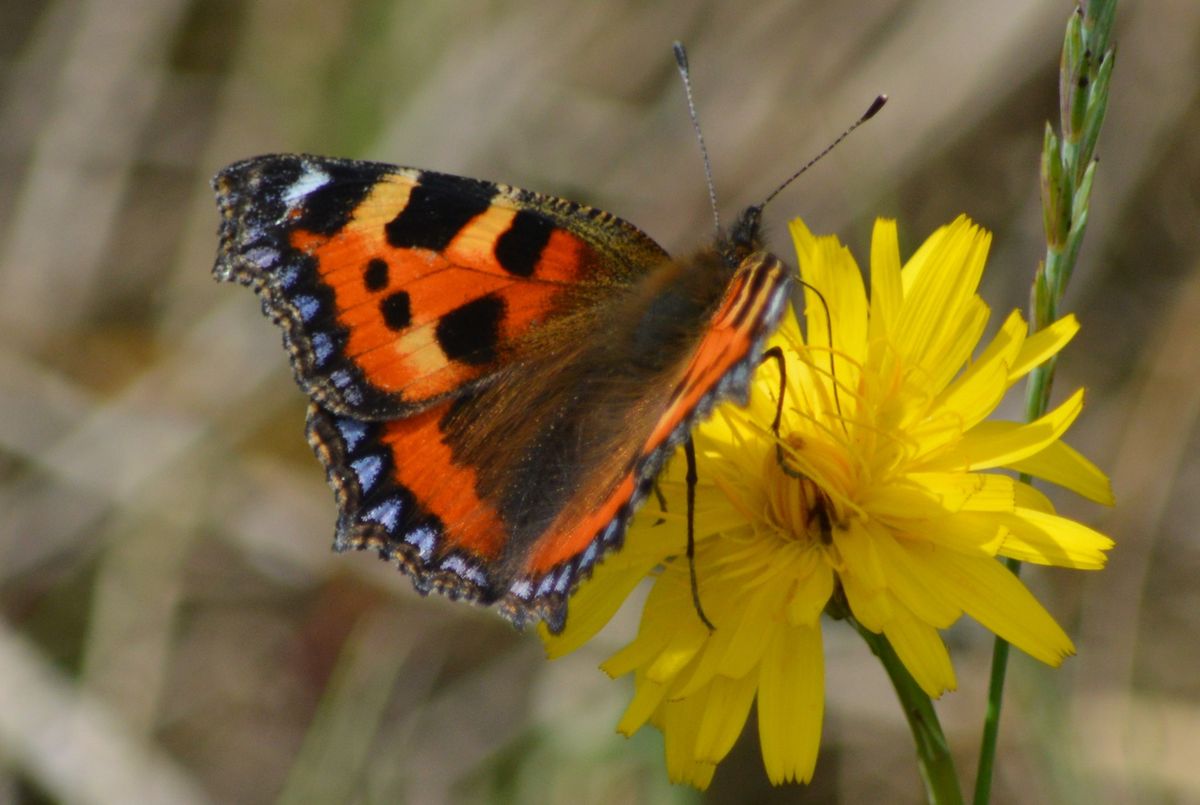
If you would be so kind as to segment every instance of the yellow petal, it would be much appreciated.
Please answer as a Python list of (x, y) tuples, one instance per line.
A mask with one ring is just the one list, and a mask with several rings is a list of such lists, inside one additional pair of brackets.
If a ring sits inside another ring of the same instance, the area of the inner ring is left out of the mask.
[(834, 574), (819, 550), (814, 548), (808, 551), (813, 560), (810, 570), (798, 572), (796, 576), (796, 582), (786, 609), (787, 622), (794, 626), (816, 626), (833, 592), (834, 586)]
[(644, 606), (637, 636), (634, 640), (603, 663), (601, 667), (609, 676), (617, 677), (640, 668), (644, 669), (657, 664), (655, 681), (664, 682), (671, 671), (681, 668), (702, 646), (709, 632), (695, 616), (689, 585), (682, 583), (672, 573), (663, 573), (655, 582)]
[(981, 363), (999, 360), (1011, 367), (1026, 351), (1027, 332), (1028, 327), (1020, 311), (1014, 310), (1009, 315), (983, 351), (976, 357), (976, 362)]
[(909, 530), (899, 533), (907, 541), (928, 543), (974, 557), (995, 557), (1005, 542), (1008, 532), (998, 519), (1002, 514), (990, 512), (960, 512), (946, 517), (931, 518), (920, 523), (907, 524)]
[(704, 699), (699, 697), (679, 702), (666, 702), (660, 711), (661, 720), (658, 726), (663, 731), (668, 775), (672, 782), (687, 784), (702, 790), (708, 787), (715, 770), (715, 763), (696, 758), (694, 751), (694, 740), (703, 712)]
[(634, 695), (624, 713), (617, 726), (617, 731), (627, 737), (631, 736), (646, 723), (660, 706), (664, 699), (667, 690), (666, 686), (645, 679), (639, 676), (635, 683)]
[(1047, 496), (1031, 484), (1025, 483), (1014, 483), (1014, 489), (1016, 506), (1048, 513), (1055, 513), (1055, 507)]
[(1009, 387), (1009, 366), (1016, 356), (1024, 340), (1024, 323), (1018, 314), (1009, 318), (998, 332), (986, 350), (943, 391), (935, 404), (940, 413), (951, 413), (959, 419), (961, 430), (966, 431), (981, 421), (998, 407)]
[[(943, 595), (937, 585), (937, 580), (924, 564), (925, 557), (939, 548), (926, 542), (898, 540), (880, 529), (874, 536), (881, 559), (888, 569), (887, 578), (888, 590), (905, 611), (931, 627), (948, 628), (961, 616), (962, 609)], [(885, 627), (885, 632), (892, 626), (888, 623)]]
[[(872, 517), (889, 521), (904, 520), (918, 520), (930, 517), (944, 516), (947, 510), (940, 489), (930, 488), (914, 478), (909, 478), (915, 483), (899, 484), (878, 484), (866, 491), (860, 500), (862, 507), (869, 512)], [(964, 473), (923, 473), (922, 479), (946, 477), (961, 478), (972, 477)]]
[(610, 657), (600, 665), (601, 670), (614, 679), (634, 671), (651, 661), (658, 654), (662, 647), (663, 634), (642, 628), (639, 632), (639, 636)]
[(776, 785), (792, 781), (810, 782), (815, 767), (822, 725), (824, 693), (823, 650), (819, 627), (785, 627), (777, 630), (764, 657), (759, 676), (758, 723), (762, 755), (770, 781)]
[(862, 522), (856, 518), (851, 518), (844, 525), (833, 528), (833, 542), (845, 566), (844, 570), (839, 567), (839, 572), (853, 575), (860, 584), (868, 591), (882, 590), (886, 585), (886, 573), (876, 549), (875, 541)]
[(904, 285), (904, 306), (897, 323), (894, 337), (900, 352), (920, 366), (939, 366), (939, 347), (949, 342), (949, 333), (959, 331), (968, 308), (979, 304), (975, 295), (990, 242), (990, 234), (975, 226), (964, 216), (932, 235), (902, 270)]
[(891, 330), (902, 305), (903, 297), (897, 228), (895, 220), (877, 218), (872, 235), (870, 266), (871, 293), (869, 330), (871, 341), (883, 340)]
[(813, 238), (801, 222), (797, 220), (791, 226), (804, 286), (805, 304), (806, 338), (809, 349), (816, 353), (817, 365), (823, 370), (828, 364), (828, 351), (832, 348), (835, 352), (833, 372), (840, 384), (853, 388), (858, 384), (858, 368), (866, 353), (868, 314), (868, 305), (860, 270), (849, 251), (833, 237)]
[(966, 219), (961, 216), (951, 224), (939, 227), (924, 241), (902, 266), (901, 274), (903, 293), (905, 299), (914, 292), (914, 288), (917, 284), (926, 268), (941, 252), (951, 227)]
[(1062, 404), (1036, 421), (1024, 424), (994, 421), (982, 422), (964, 435), (955, 448), (922, 464), (920, 470), (979, 470), (1008, 465), (1029, 457), (1046, 448), (1066, 431), (1082, 410), (1084, 393), (1081, 388)]
[(1021, 460), (1007, 463), (1010, 469), (1033, 476), (1069, 489), (1090, 500), (1105, 505), (1113, 505), (1115, 501), (1109, 479), (1098, 467), (1060, 439), (1052, 443), (1039, 452)]
[(1010, 477), (992, 473), (949, 473), (915, 472), (908, 474), (907, 480), (919, 485), (936, 497), (940, 509), (937, 513), (965, 511), (1012, 511), (1014, 506), (1016, 482)]
[(1013, 511), (1015, 481), (1005, 475), (979, 473), (921, 472), (907, 474), (907, 485), (895, 484), (874, 488), (862, 501), (862, 505), (872, 516), (890, 522), (918, 522), (930, 518), (939, 518), (962, 511)]
[(919, 361), (928, 371), (928, 393), (936, 393), (945, 389), (969, 360), (985, 329), (991, 312), (979, 298), (973, 297), (960, 302), (961, 311), (958, 317), (946, 322), (938, 331)]
[(736, 680), (718, 676), (714, 679), (704, 698), (704, 707), (695, 735), (694, 757), (699, 760), (717, 763), (729, 752), (744, 726), (754, 699), (758, 680), (753, 675)]
[(674, 632), (666, 645), (646, 668), (647, 678), (653, 681), (666, 683), (682, 672), (685, 668), (701, 650), (704, 644), (704, 639), (686, 629), (679, 629)]
[(884, 634), (900, 659), (923, 691), (932, 697), (939, 697), (944, 691), (956, 689), (956, 677), (947, 650), (937, 631), (918, 618), (908, 615), (897, 618), (885, 625)]
[(571, 597), (566, 628), (558, 635), (552, 635), (543, 623), (539, 623), (539, 631), (548, 658), (554, 659), (578, 649), (604, 627), (632, 592), (658, 562), (653, 556), (641, 557), (641, 562), (628, 561), (618, 562), (615, 556), (604, 559), (596, 568), (593, 577), (585, 581)]
[[(868, 304), (861, 271), (848, 249), (832, 238), (825, 244), (829, 276), (825, 285), (818, 285), (824, 293), (834, 324), (834, 346), (838, 353), (836, 368), (839, 382), (851, 388), (858, 385), (857, 371), (860, 364), (865, 360), (868, 324)], [(842, 356), (848, 356), (851, 360), (844, 360)]]
[(1080, 569), (1098, 569), (1104, 566), (1107, 558), (1105, 552), (1113, 547), (1113, 541), (1102, 533), (1071, 519), (1033, 509), (1017, 508), (1013, 514), (1003, 518), (1010, 532), (1005, 538), (1000, 553), (1024, 561)]
[(1069, 315), (1058, 320), (1027, 338), (1018, 356), (1011, 366), (1010, 382), (1014, 382), (1058, 352), (1069, 342), (1080, 329), (1080, 325), (1074, 315)]
[(789, 232), (792, 238), (794, 247), (797, 253), (798, 263), (802, 265), (811, 265), (814, 259), (815, 248), (817, 239), (801, 218), (791, 219), (788, 224)]
[(949, 550), (936, 550), (924, 558), (926, 565), (937, 575), (939, 591), (956, 601), (964, 611), (985, 627), (1040, 661), (1055, 666), (1075, 650), (1071, 641), (1049, 614), (1015, 575), (996, 560), (971, 558)]
[[(772, 610), (779, 608), (771, 589), (763, 585), (741, 599), (736, 607), (727, 605), (713, 611), (719, 622), (718, 628), (710, 635), (687, 681), (674, 694), (681, 697), (693, 696), (710, 683), (717, 674), (730, 678), (746, 677), (757, 664), (765, 648), (763, 624), (769, 621)], [(714, 600), (706, 595), (702, 600), (707, 610)]]
[(766, 646), (763, 633), (763, 624), (768, 623), (775, 617), (780, 605), (780, 596), (773, 591), (766, 588), (748, 597), (743, 625), (733, 637), (727, 649), (721, 656), (717, 668), (719, 673), (731, 677), (745, 677), (759, 661)]
[(854, 573), (847, 571), (838, 572), (838, 578), (855, 619), (863, 626), (872, 632), (881, 633), (885, 624), (894, 617), (891, 597), (885, 588), (867, 588)]

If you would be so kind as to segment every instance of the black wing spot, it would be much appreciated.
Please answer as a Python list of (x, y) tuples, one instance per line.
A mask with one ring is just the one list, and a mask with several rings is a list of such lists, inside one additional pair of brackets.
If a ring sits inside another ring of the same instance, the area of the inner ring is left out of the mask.
[(464, 185), (463, 180), (434, 174), (423, 174), (418, 185), (412, 188), (407, 205), (394, 219), (385, 225), (385, 233), (388, 243), (395, 248), (420, 248), (442, 252), (470, 220), (488, 209), (496, 188), (492, 185), (490, 193), (477, 192), (488, 185), (476, 182), (480, 187)]
[(482, 365), (494, 361), (500, 337), (500, 327), (506, 311), (505, 301), (497, 295), (488, 294), (452, 310), (441, 317), (436, 328), (436, 339), (448, 359), (472, 365)]
[(387, 262), (380, 258), (372, 258), (367, 264), (364, 274), (364, 283), (366, 290), (373, 292), (382, 291), (389, 283), (389, 267)]
[(520, 210), (515, 216), (509, 228), (498, 238), (494, 252), (496, 259), (504, 269), (515, 276), (531, 277), (554, 229), (553, 223), (548, 219), (536, 213), (526, 210)]
[(404, 291), (397, 291), (384, 298), (380, 304), (380, 311), (388, 328), (394, 331), (399, 331), (408, 327), (411, 322), (411, 307), (409, 294)]

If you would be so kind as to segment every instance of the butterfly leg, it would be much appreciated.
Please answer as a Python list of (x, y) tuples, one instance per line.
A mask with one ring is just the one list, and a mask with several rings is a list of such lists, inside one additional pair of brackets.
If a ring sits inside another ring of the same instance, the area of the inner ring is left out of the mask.
[[(661, 513), (665, 513), (668, 510), (666, 497), (662, 490), (657, 478), (653, 485), (653, 491)], [(655, 526), (660, 525), (666, 522), (665, 518), (659, 517), (654, 524)]]
[(695, 558), (695, 537), (694, 533), (695, 511), (695, 490), (698, 480), (697, 465), (694, 445), (690, 435), (683, 445), (687, 464), (686, 482), (687, 492), (687, 557), (689, 566), (691, 590), (694, 607), (699, 618), (711, 633), (716, 628), (704, 613), (700, 599)]
[[(776, 346), (765, 351), (761, 356), (760, 365), (770, 359), (776, 360), (780, 375), (780, 388), (775, 415), (772, 424), (772, 430), (776, 438), (776, 454), (778, 463), (783, 472), (790, 477), (807, 481), (808, 487), (815, 490), (815, 486), (801, 473), (793, 469), (787, 464), (779, 438), (784, 397), (786, 386), (786, 371), (784, 357), (780, 348)], [(832, 527), (825, 499), (817, 492), (811, 503), (808, 503), (810, 526), (815, 519), (817, 534), (824, 545), (832, 544)]]
[(802, 474), (792, 469), (786, 461), (780, 439), (780, 428), (786, 389), (786, 365), (782, 351), (779, 346), (774, 346), (765, 351), (760, 357), (760, 365), (770, 359), (775, 359), (779, 372), (779, 391), (776, 409), (772, 424), (772, 431), (776, 438), (776, 452), (777, 462), (786, 475), (795, 478), (802, 478)]

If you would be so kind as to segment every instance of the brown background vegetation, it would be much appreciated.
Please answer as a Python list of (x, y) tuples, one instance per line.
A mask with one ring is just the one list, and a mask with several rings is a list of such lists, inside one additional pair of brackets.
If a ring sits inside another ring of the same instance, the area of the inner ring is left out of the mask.
[[(688, 250), (711, 230), (703, 176), (668, 47), (686, 40), (723, 214), (755, 201), (852, 121), (878, 91), (892, 95), (888, 109), (773, 204), (768, 219), (783, 254), (785, 219), (801, 213), (816, 232), (836, 232), (863, 256), (874, 215), (898, 217), (906, 249), (964, 210), (996, 234), (983, 295), (999, 314), (1023, 303), (1042, 249), (1036, 170), (1044, 122), (1057, 114), (1056, 70), (1068, 2), (639, 2), (587, 3), (354, 0), (0, 0), (0, 802), (312, 802), (915, 801), (921, 791), (905, 726), (881, 671), (846, 627), (828, 626), (828, 716), (816, 781), (805, 789), (768, 790), (752, 733), (744, 737), (703, 797), (665, 784), (657, 733), (622, 739), (611, 732), (630, 690), (594, 668), (636, 625), (631, 611), (584, 652), (547, 664), (533, 635), (517, 635), (491, 613), (414, 595), (407, 581), (369, 556), (328, 553), (335, 506), (302, 436), (304, 401), (292, 383), (278, 336), (248, 291), (211, 282), (216, 220), (207, 179), (226, 162), (260, 152), (299, 150), (367, 157), (503, 181), (588, 202), (632, 219), (671, 250)], [(1119, 7), (1116, 37), (1120, 49), (1086, 246), (1066, 303), (1085, 327), (1062, 361), (1057, 395), (1086, 385), (1090, 404), (1071, 441), (1112, 473), (1120, 506), (1111, 512), (1063, 498), (1062, 506), (1119, 541), (1103, 574), (1027, 570), (1028, 582), (1076, 638), (1080, 655), (1055, 672), (1015, 655), (998, 775), (997, 802), (1200, 801), (1200, 617), (1196, 421), (1200, 392), (1200, 4), (1161, 0)], [(961, 684), (939, 707), (964, 774), (973, 773), (990, 639), (966, 623), (948, 633)]]

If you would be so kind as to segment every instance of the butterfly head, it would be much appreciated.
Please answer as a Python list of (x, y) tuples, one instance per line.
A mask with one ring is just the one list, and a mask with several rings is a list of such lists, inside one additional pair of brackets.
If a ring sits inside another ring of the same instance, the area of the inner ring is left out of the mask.
[(763, 250), (762, 223), (763, 204), (748, 207), (740, 214), (721, 245), (720, 249), (727, 260), (736, 265), (752, 254)]

